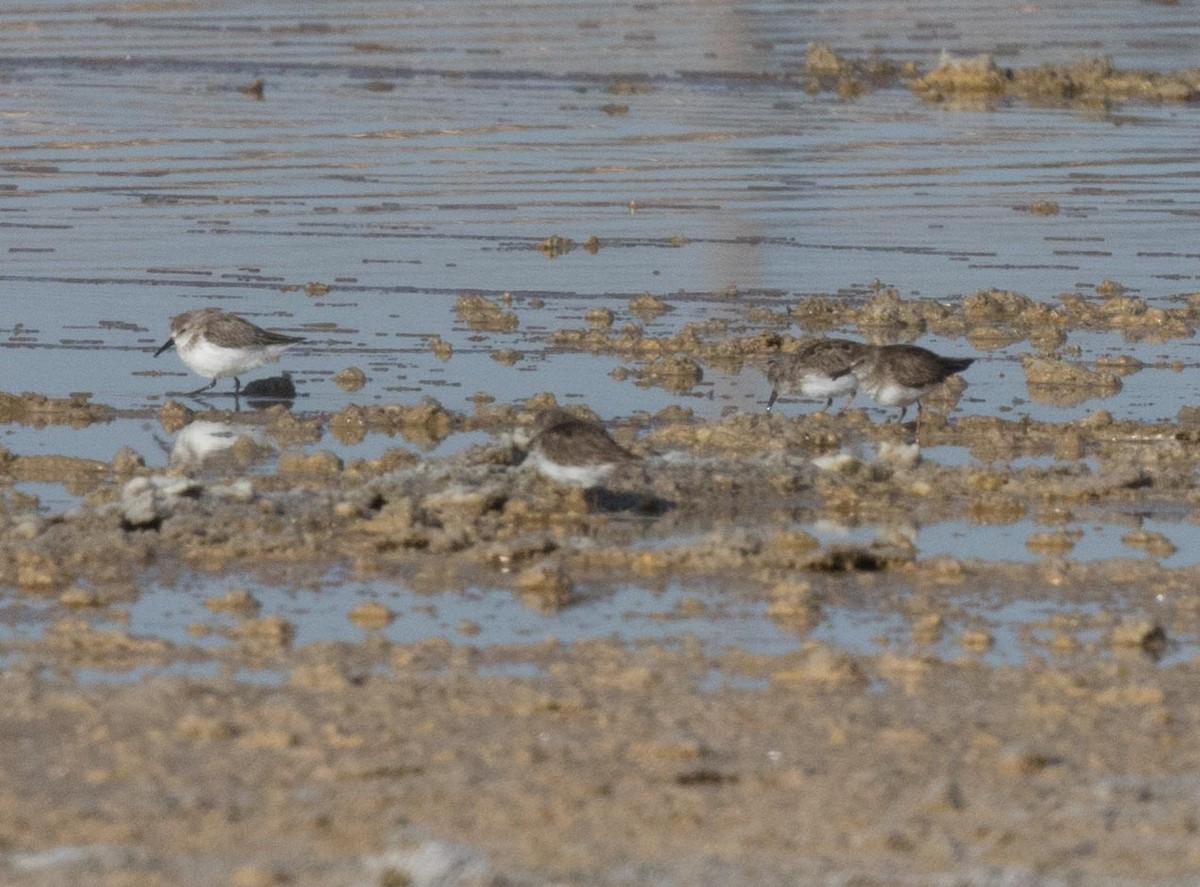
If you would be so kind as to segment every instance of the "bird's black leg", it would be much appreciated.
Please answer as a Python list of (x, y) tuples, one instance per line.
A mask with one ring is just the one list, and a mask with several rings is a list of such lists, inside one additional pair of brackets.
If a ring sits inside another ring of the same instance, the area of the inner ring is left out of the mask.
[(241, 389), (240, 381), (239, 377), (235, 377), (235, 398), (240, 392), (240, 387)]
[(213, 378), (209, 384), (193, 391), (185, 393), (185, 396), (193, 396), (207, 391), (215, 386), (217, 382), (217, 378)]
[(772, 389), (772, 390), (767, 403), (766, 409), (768, 412), (772, 411), (773, 404), (776, 402), (778, 395), (778, 389)]

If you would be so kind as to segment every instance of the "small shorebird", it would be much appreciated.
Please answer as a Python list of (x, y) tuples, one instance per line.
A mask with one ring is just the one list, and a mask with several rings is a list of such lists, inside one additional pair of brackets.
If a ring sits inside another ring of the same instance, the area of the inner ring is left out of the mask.
[(804, 396), (827, 397), (826, 403), (818, 412), (826, 412), (832, 404), (834, 397), (843, 394), (851, 395), (842, 407), (842, 413), (853, 400), (858, 386), (858, 379), (853, 369), (867, 356), (872, 346), (850, 340), (837, 338), (824, 338), (809, 342), (796, 352), (778, 354), (769, 361), (766, 374), (772, 389), (767, 405), (767, 411), (771, 411), (781, 389)]
[(903, 422), (908, 405), (916, 402), (919, 420), (921, 413), (921, 398), (932, 391), (950, 376), (965, 370), (974, 362), (973, 358), (944, 357), (921, 347), (901, 344), (872, 347), (854, 371), (858, 378), (859, 387), (882, 406), (901, 406), (899, 421)]
[(581, 419), (561, 409), (552, 409), (539, 418), (537, 431), (530, 443), (528, 458), (533, 466), (544, 476), (556, 482), (587, 489), (596, 486), (619, 465), (637, 461), (641, 458), (617, 444), (599, 423)]
[(240, 374), (277, 360), (285, 348), (304, 339), (264, 330), (235, 314), (217, 308), (207, 308), (179, 314), (171, 319), (171, 336), (155, 353), (155, 358), (174, 345), (183, 362), (196, 373), (211, 379), (211, 383), (187, 394), (197, 394), (212, 388), (219, 378), (234, 377), (236, 394), (241, 391)]

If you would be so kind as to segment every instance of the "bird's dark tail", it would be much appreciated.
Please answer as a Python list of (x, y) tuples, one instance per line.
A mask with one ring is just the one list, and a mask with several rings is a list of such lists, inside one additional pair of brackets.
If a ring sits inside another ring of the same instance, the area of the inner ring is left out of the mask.
[(975, 358), (967, 358), (945, 357), (943, 360), (943, 366), (948, 374), (958, 373), (964, 371), (974, 362)]

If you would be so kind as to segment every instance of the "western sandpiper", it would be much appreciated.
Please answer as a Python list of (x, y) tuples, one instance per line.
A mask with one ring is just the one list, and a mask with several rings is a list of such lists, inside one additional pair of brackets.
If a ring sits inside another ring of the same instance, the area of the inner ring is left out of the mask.
[(973, 358), (944, 357), (921, 347), (901, 344), (872, 347), (855, 370), (861, 389), (882, 406), (901, 406), (899, 421), (903, 421), (908, 404), (917, 403), (919, 419), (921, 412), (921, 398), (932, 391), (950, 376), (966, 369), (974, 362)]
[(179, 314), (171, 319), (171, 336), (155, 353), (155, 358), (174, 345), (183, 363), (212, 382), (188, 394), (197, 394), (212, 388), (219, 378), (233, 377), (235, 381), (235, 394), (241, 391), (240, 374), (277, 360), (285, 348), (304, 339), (264, 330), (235, 314), (217, 308), (208, 308)]
[(599, 423), (581, 419), (563, 410), (553, 409), (542, 415), (538, 422), (538, 429), (531, 442), (528, 457), (532, 465), (544, 476), (557, 482), (587, 489), (596, 486), (619, 465), (636, 461), (641, 458), (616, 443)]
[(774, 356), (769, 363), (766, 374), (772, 389), (766, 408), (771, 411), (781, 389), (805, 396), (827, 397), (826, 402), (819, 412), (829, 410), (835, 396), (849, 394), (849, 398), (842, 407), (843, 412), (853, 400), (858, 384), (854, 369), (870, 350), (871, 346), (850, 340), (837, 338), (823, 338), (807, 343), (797, 351)]

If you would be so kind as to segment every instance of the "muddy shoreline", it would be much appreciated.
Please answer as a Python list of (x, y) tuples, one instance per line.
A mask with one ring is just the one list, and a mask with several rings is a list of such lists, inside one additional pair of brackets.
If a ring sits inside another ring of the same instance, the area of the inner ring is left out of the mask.
[[(420, 859), (434, 851), (464, 867), (449, 883), (781, 883), (851, 877), (882, 884), (1052, 876), (1098, 883), (1181, 883), (1196, 870), (1194, 790), (1200, 673), (1194, 651), (1200, 638), (1199, 565), (1165, 568), (1171, 540), (1140, 528), (1139, 514), (1189, 515), (1200, 493), (1191, 452), (1200, 429), (1187, 410), (1172, 424), (1118, 420), (1098, 408), (1067, 424), (952, 414), (962, 380), (931, 399), (921, 424), (890, 425), (862, 406), (832, 417), (793, 402), (776, 412), (703, 419), (680, 407), (617, 422), (612, 433), (645, 458), (594, 495), (562, 490), (522, 467), (512, 435), (554, 397), (507, 405), (480, 399), (474, 413), (456, 413), (429, 399), (412, 406), (351, 405), (334, 414), (207, 411), (169, 400), (153, 418), (166, 436), (211, 423), (233, 429), (217, 463), (183, 460), (164, 470), (126, 449), (111, 461), (5, 454), (1, 471), (8, 483), (35, 478), (76, 489), (83, 503), (65, 514), (40, 514), (34, 502), (6, 496), (0, 560), (18, 599), (46, 606), (43, 632), (6, 641), (2, 698), (11, 717), (0, 816), (12, 847), (4, 865), (21, 883), (40, 884), (86, 869), (108, 883), (424, 883)], [(1158, 311), (1118, 294), (1040, 306), (1014, 294), (982, 293), (954, 309), (881, 291), (861, 306), (799, 302), (784, 322), (821, 316), (818, 326), (885, 335), (935, 327), (974, 343), (1028, 336), (1047, 345), (1026, 371), (1031, 398), (1040, 385), (1068, 399), (1104, 394), (1103, 369), (1076, 365), (1057, 350), (1076, 328), (1101, 326), (1130, 334), (1187, 335), (1193, 306)], [(470, 623), (453, 635), (397, 644), (384, 631), (397, 616), (383, 601), (344, 601), (344, 618), (362, 631), (358, 642), (300, 643), (292, 621), (236, 586), (249, 575), (316, 583), (332, 569), (430, 594), (498, 587), (550, 621), (542, 641), (474, 646)], [(721, 600), (754, 600), (797, 644), (787, 653), (671, 641), (553, 640), (553, 617), (617, 588), (670, 583), (718, 591), (680, 600), (678, 613), (705, 612)], [(753, 372), (764, 355), (799, 341), (785, 332), (730, 338), (714, 326), (656, 342), (637, 332), (580, 331), (587, 349), (662, 368), (663, 353), (701, 367), (723, 361)], [(204, 600), (213, 619), (188, 625), (194, 644), (134, 633), (120, 626), (149, 575), (167, 584), (186, 571), (230, 586)], [(1031, 562), (922, 555), (917, 528), (956, 520), (981, 532), (1032, 519)], [(346, 463), (314, 441), (379, 435), (419, 444), (470, 430), (489, 439), (453, 456), (421, 458), (405, 447)], [(85, 397), (3, 396), (8, 423), (103, 424), (115, 411)], [(811, 638), (835, 607), (887, 613), (906, 637), (863, 650)], [(1025, 650), (1013, 666), (988, 664), (997, 639), (987, 609), (1033, 598), (1059, 611), (1010, 626)], [(1084, 562), (1071, 557), (1080, 519), (1125, 525), (1126, 556)], [(822, 541), (809, 530), (824, 523), (877, 528), (868, 541)], [(945, 465), (921, 455), (947, 446), (971, 453), (971, 465)], [(71, 849), (43, 871), (29, 860)]]
[[(0, 9), (0, 193), (9, 320), (0, 331), (0, 875), (4, 885), (433, 887), (773, 885), (1192, 885), (1200, 868), (1200, 599), (1195, 332), (1200, 316), (1192, 221), (1199, 215), (1196, 10), (1172, 3), (979, 5), (786, 2), (328, 4), (78, 3)], [(918, 345), (976, 362), (925, 400), (921, 423), (894, 424), (862, 395), (839, 416), (787, 395), (765, 413), (767, 360), (821, 334)], [(212, 305), (303, 340), (274, 368), (187, 398), (201, 381), (172, 354), (153, 359), (172, 315)], [(534, 476), (517, 443), (552, 403), (594, 417), (641, 459), (586, 496)]]

